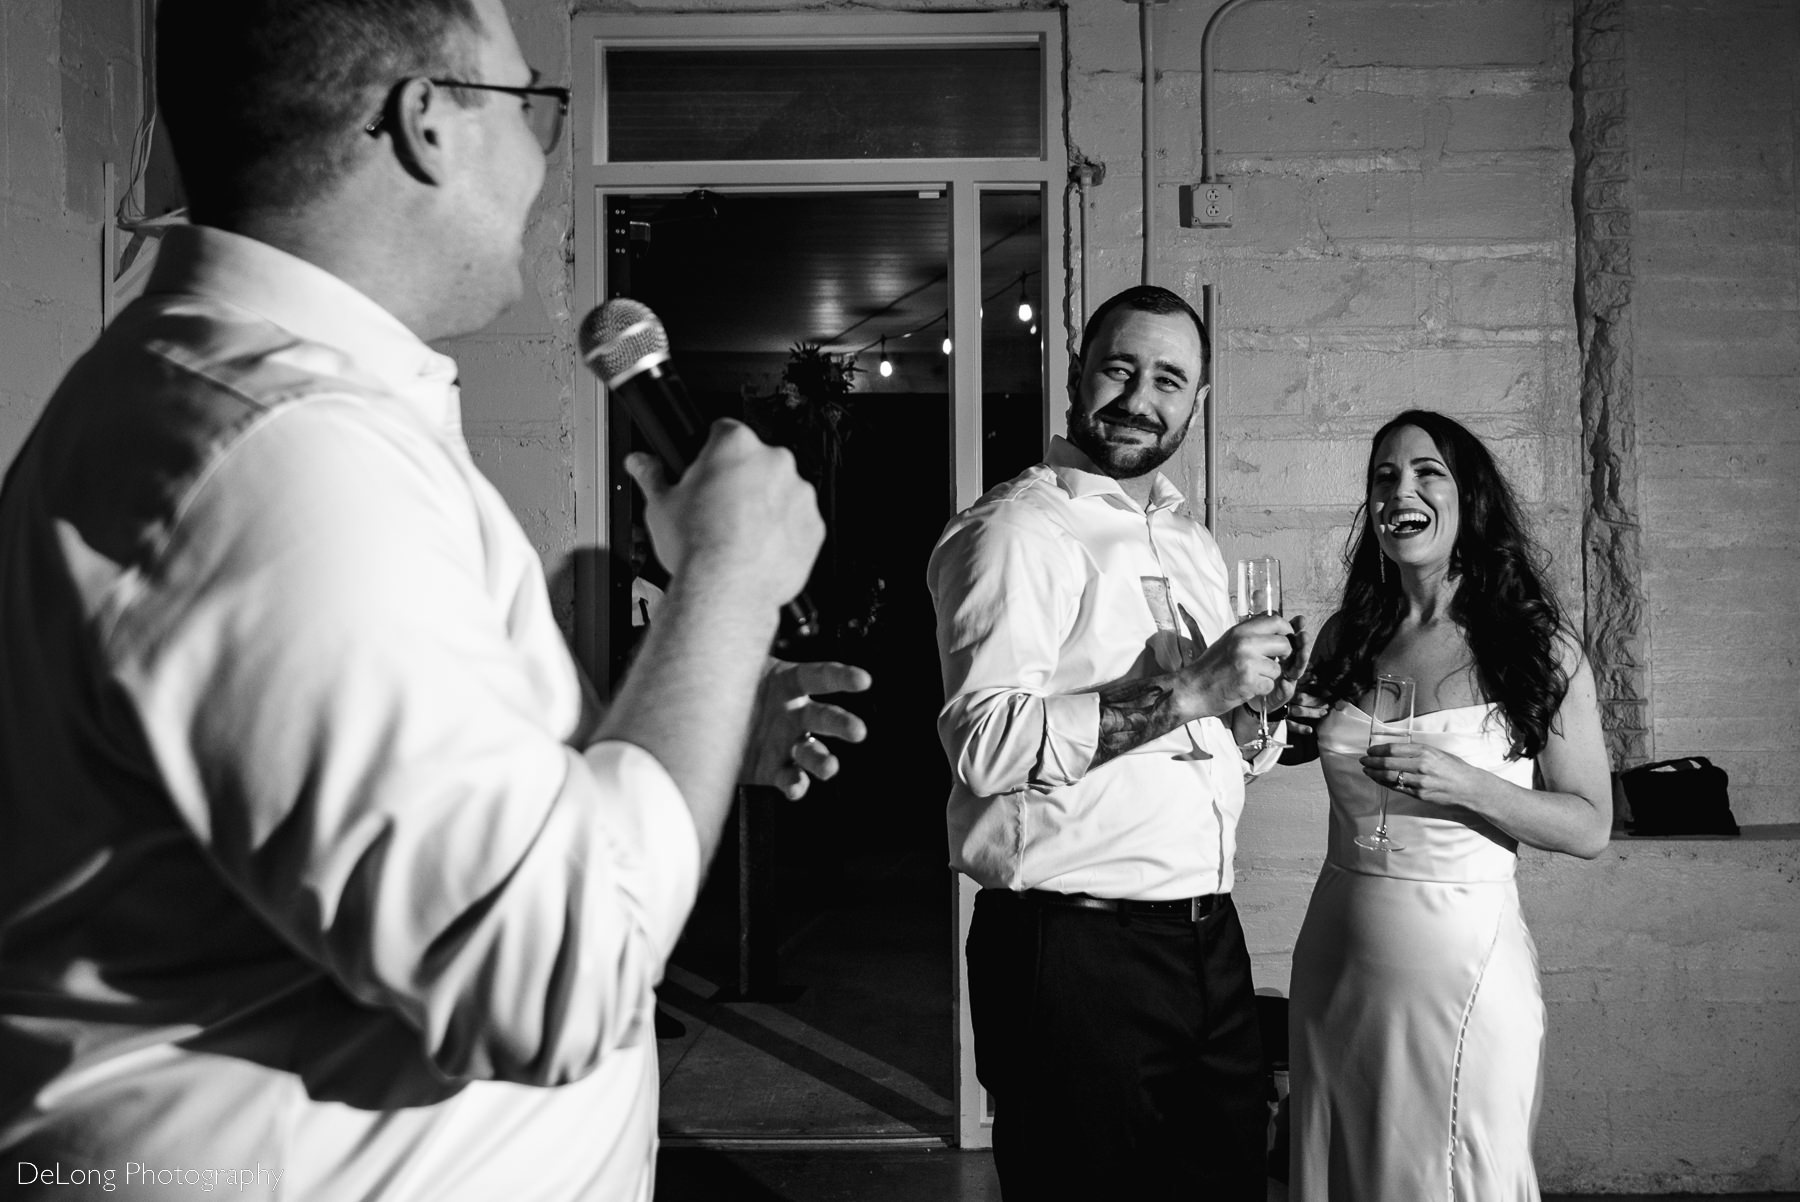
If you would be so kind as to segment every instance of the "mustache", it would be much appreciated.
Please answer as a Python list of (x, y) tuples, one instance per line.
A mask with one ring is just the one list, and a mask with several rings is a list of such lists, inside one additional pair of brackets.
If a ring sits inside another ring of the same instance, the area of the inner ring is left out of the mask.
[(1154, 418), (1129, 412), (1118, 404), (1114, 403), (1093, 414), (1093, 421), (1140, 429), (1158, 435), (1165, 433), (1167, 428), (1165, 423)]

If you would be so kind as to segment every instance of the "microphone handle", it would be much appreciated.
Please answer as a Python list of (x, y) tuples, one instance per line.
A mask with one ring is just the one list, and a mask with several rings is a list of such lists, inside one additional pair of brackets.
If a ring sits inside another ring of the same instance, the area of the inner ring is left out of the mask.
[(678, 478), (698, 456), (707, 438), (707, 426), (700, 418), (679, 378), (664, 365), (654, 365), (620, 382), (612, 390), (625, 405), (633, 421), (672, 477)]
[[(706, 440), (709, 429), (690, 400), (678, 376), (661, 365), (655, 365), (609, 389), (623, 402), (633, 421), (673, 477), (678, 477), (697, 457)], [(792, 637), (809, 638), (819, 634), (819, 621), (816, 609), (804, 591), (782, 605), (783, 630)]]

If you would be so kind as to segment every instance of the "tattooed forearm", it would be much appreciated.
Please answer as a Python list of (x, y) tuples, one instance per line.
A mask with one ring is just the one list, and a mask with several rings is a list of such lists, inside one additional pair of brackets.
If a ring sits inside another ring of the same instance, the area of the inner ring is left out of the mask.
[(1175, 713), (1172, 678), (1167, 676), (1125, 680), (1100, 688), (1099, 744), (1091, 766), (1097, 766), (1158, 737), (1181, 725), (1184, 720)]

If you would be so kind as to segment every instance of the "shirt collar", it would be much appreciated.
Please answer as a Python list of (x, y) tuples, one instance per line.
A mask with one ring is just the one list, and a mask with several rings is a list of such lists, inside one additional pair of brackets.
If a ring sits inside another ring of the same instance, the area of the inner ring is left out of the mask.
[(257, 240), (215, 228), (193, 225), (172, 227), (165, 235), (146, 292), (204, 296), (247, 310), (302, 339), (339, 350), (386, 389), (418, 405), (435, 425), (460, 427), (456, 361), (430, 348), (397, 318), (366, 295), (319, 266)]
[[(1100, 472), (1087, 454), (1059, 434), (1052, 437), (1046, 462), (1066, 492), (1073, 498), (1102, 497), (1136, 507), (1135, 503), (1114, 478)], [(1154, 477), (1147, 512), (1155, 512), (1177, 506), (1185, 500), (1184, 494), (1159, 470)]]

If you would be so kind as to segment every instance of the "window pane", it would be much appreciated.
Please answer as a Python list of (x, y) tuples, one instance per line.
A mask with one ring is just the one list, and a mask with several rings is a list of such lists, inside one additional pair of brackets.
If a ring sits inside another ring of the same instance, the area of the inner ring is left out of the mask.
[(1019, 193), (990, 191), (980, 194), (981, 239), (983, 489), (990, 489), (1040, 460), (1044, 447), (1043, 234), (1043, 205), (1039, 191)]
[(1040, 158), (1043, 152), (1039, 49), (1032, 45), (958, 48), (927, 47), (748, 50), (649, 48), (610, 49), (605, 56), (608, 161), (635, 162), (837, 159)]

